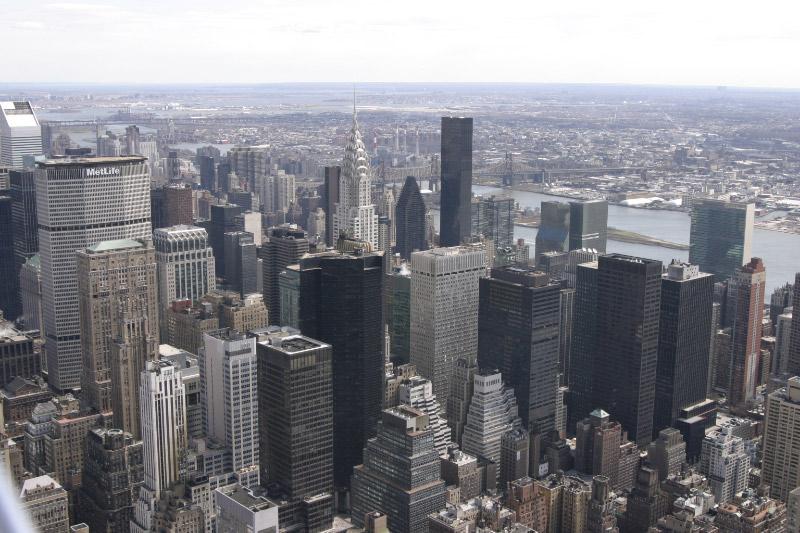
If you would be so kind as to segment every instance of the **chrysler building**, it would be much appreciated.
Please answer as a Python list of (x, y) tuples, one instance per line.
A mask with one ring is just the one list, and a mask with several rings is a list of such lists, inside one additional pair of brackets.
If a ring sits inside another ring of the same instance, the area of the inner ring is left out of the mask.
[(378, 250), (378, 217), (371, 199), (371, 176), (367, 152), (358, 127), (356, 110), (354, 105), (353, 122), (346, 147), (341, 172), (339, 188), (339, 201), (335, 205), (335, 211), (333, 217), (333, 233), (334, 239), (338, 239), (340, 235), (345, 234), (350, 238), (367, 242), (371, 244), (373, 250)]

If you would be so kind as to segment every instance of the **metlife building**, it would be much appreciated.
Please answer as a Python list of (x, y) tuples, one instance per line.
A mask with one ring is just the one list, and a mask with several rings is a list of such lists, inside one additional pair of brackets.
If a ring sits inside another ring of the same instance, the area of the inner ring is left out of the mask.
[(59, 391), (73, 390), (81, 386), (81, 353), (78, 286), (76, 275), (76, 251), (106, 241), (125, 239), (147, 238), (151, 236), (150, 216), (150, 177), (145, 158), (140, 156), (121, 157), (71, 158), (49, 160), (38, 162), (35, 180), (41, 267), (43, 324), (49, 383)]

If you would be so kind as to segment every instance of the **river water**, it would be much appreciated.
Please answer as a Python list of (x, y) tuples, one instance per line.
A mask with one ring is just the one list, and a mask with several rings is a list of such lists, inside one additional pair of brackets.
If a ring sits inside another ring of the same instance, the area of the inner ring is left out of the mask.
[[(685, 244), (689, 244), (690, 219), (688, 213), (675, 211), (639, 209), (614, 205), (609, 205), (608, 226), (636, 232), (660, 239)], [(800, 235), (785, 233), (755, 228), (753, 239), (753, 254), (763, 259), (767, 274), (766, 298), (767, 302), (773, 289), (793, 280), (796, 272), (800, 272)], [(664, 247), (622, 242), (609, 239), (607, 248), (609, 252), (614, 252), (660, 260), (665, 263), (674, 258), (688, 261), (688, 251), (669, 249)], [(569, 199), (537, 193), (475, 185), (472, 192), (483, 195), (500, 194), (512, 196), (521, 207), (539, 207), (542, 200), (552, 200), (569, 201)], [(538, 229), (516, 226), (515, 237), (523, 238), (533, 246)]]

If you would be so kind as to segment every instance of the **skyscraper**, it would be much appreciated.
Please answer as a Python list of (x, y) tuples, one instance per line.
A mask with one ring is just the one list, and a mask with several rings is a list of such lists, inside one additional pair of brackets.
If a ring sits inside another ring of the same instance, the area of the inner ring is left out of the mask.
[(787, 371), (793, 375), (800, 375), (800, 271), (795, 276), (795, 289), (793, 293), (793, 316), (791, 320), (791, 326), (789, 336), (789, 342), (787, 366)]
[(480, 291), (478, 333), (478, 365), (482, 368), (498, 368), (506, 385), (514, 389), (521, 419), (525, 428), (547, 436), (555, 429), (556, 395), (558, 384), (560, 301), (560, 285), (549, 282), (548, 276), (530, 267), (503, 267), (491, 269), (491, 277), (480, 279)]
[(595, 345), (594, 354), (597, 360), (592, 369), (592, 391), (595, 405), (602, 407), (614, 414), (635, 443), (640, 446), (649, 443), (652, 439), (658, 340), (662, 265), (659, 261), (614, 254), (600, 256), (598, 270)]
[(446, 398), (450, 390), (450, 380), (456, 360), (462, 356), (474, 362), (476, 355), (478, 326), (479, 279), (485, 275), (486, 253), (481, 245), (467, 245), (449, 248), (437, 248), (412, 254), (411, 267), (411, 360), (422, 376), (431, 380), (436, 397)]
[(681, 465), (686, 462), (686, 451), (687, 447), (680, 432), (676, 428), (669, 427), (660, 431), (657, 439), (650, 443), (648, 450), (648, 461), (653, 468), (657, 470), (660, 480), (665, 481), (669, 475), (680, 473)]
[(338, 236), (334, 236), (333, 229), (333, 218), (335, 211), (336, 205), (339, 201), (339, 185), (341, 173), (341, 166), (326, 166), (324, 169), (324, 181), (325, 203), (324, 207), (325, 213), (325, 241), (328, 246), (334, 246)]
[(81, 488), (79, 501), (80, 507), (79, 518), (89, 525), (90, 531), (129, 531), (130, 521), (133, 517), (133, 503), (138, 497), (143, 478), (143, 467), (142, 442), (134, 439), (132, 435), (117, 429), (96, 429), (89, 432), (87, 443), (87, 451), (83, 474), (83, 484)]
[(13, 217), (12, 213), (13, 201), (9, 195), (0, 195), (0, 279), (4, 280), (0, 287), (0, 308), (9, 319), (14, 319), (21, 313), (18, 290), (19, 286), (15, 263)]
[(733, 435), (731, 427), (725, 427), (720, 430), (712, 432), (703, 439), (699, 470), (708, 476), (710, 488), (717, 503), (725, 503), (731, 501), (737, 493), (741, 492), (747, 487), (750, 458), (745, 449), (743, 439)]
[(730, 282), (729, 291), (734, 291), (736, 302), (735, 311), (731, 333), (730, 372), (730, 384), (728, 388), (728, 401), (732, 407), (737, 408), (754, 398), (758, 381), (757, 370), (759, 366), (761, 340), (762, 334), (766, 272), (761, 258), (752, 258), (749, 263), (738, 268)]
[[(522, 424), (518, 414), (517, 403), (512, 389), (506, 387), (503, 383), (501, 374), (495, 370), (486, 370), (482, 369), (474, 374), (474, 390), (467, 414), (467, 418), (462, 437), (462, 448), (466, 453), (492, 461), (495, 465), (499, 465), (501, 460), (501, 443), (503, 435), (507, 432), (521, 428)], [(501, 474), (498, 469), (497, 475)]]
[(608, 203), (604, 200), (592, 200), (588, 201), (570, 201), (569, 230), (569, 250), (591, 249), (601, 253), (606, 253), (607, 233)]
[(159, 300), (161, 309), (166, 310), (174, 300), (197, 301), (216, 288), (215, 267), (215, 260), (206, 230), (195, 226), (174, 226), (154, 230), (153, 240), (158, 268)]
[(334, 467), (334, 480), (337, 490), (348, 488), (353, 466), (361, 463), (364, 443), (375, 434), (382, 403), (382, 388), (384, 372), (384, 336), (382, 312), (383, 256), (379, 253), (371, 253), (358, 250), (352, 254), (328, 253), (302, 260), (299, 268), (298, 299), (298, 313), (300, 329), (305, 336), (313, 336), (333, 347)]
[(284, 325), (281, 321), (281, 306), (279, 284), (279, 275), (286, 267), (297, 262), (309, 249), (309, 243), (306, 232), (295, 225), (286, 224), (269, 229), (267, 241), (263, 243), (259, 251), (259, 256), (262, 260), (264, 302), (267, 307), (272, 323)]
[(178, 225), (191, 225), (193, 221), (193, 194), (190, 186), (180, 183), (175, 183), (151, 190), (151, 206), (152, 218), (151, 223), (154, 230), (160, 228)]
[(706, 397), (710, 362), (710, 344), (708, 340), (712, 334), (713, 276), (699, 271), (698, 266), (673, 261), (662, 279), (658, 353), (657, 366), (654, 427), (656, 432), (674, 425), (681, 409), (697, 403)]
[(471, 235), (482, 235), (486, 240), (491, 240), (495, 248), (508, 248), (514, 246), (514, 199), (506, 196), (492, 196), (488, 197), (478, 196), (472, 199), (471, 206)]
[(472, 158), (473, 118), (442, 117), (441, 126), (441, 203), (440, 236), (439, 245), (443, 247), (457, 246), (467, 241), (471, 230)]
[(370, 243), (373, 249), (378, 249), (378, 217), (371, 199), (372, 179), (368, 155), (358, 127), (356, 112), (354, 107), (353, 122), (345, 150), (339, 183), (339, 199), (335, 206), (332, 237), (335, 242), (342, 233), (353, 239)]
[(40, 254), (42, 269), (42, 298), (49, 378), (49, 383), (58, 390), (72, 389), (79, 386), (82, 372), (80, 330), (75, 251), (105, 240), (144, 238), (150, 236), (149, 172), (144, 158), (139, 156), (106, 158), (85, 158), (50, 160), (37, 163), (36, 183)]
[(434, 446), (440, 456), (444, 456), (451, 441), (451, 430), (444, 417), (440, 413), (441, 407), (440, 403), (432, 391), (432, 385), (430, 381), (419, 376), (412, 376), (400, 382), (397, 388), (397, 396), (399, 404), (411, 406), (421, 411), (428, 416), (430, 429), (434, 436)]
[(184, 453), (187, 447), (187, 433), (185, 389), (179, 368), (164, 360), (147, 361), (146, 369), (140, 375), (140, 403), (144, 473), (144, 480), (134, 507), (134, 516), (130, 524), (132, 533), (151, 531), (156, 505), (163, 491), (170, 489), (175, 482), (179, 481)]
[(787, 386), (768, 395), (766, 406), (766, 418), (763, 441), (762, 479), (764, 484), (769, 486), (772, 497), (785, 501), (789, 501), (789, 493), (800, 485), (800, 465), (797, 460), (800, 437), (796, 429), (800, 423), (800, 377), (795, 376), (788, 380)]
[(463, 358), (458, 358), (454, 365), (454, 370), (451, 382), (450, 391), (447, 400), (447, 418), (453, 434), (453, 441), (460, 446), (462, 442), (463, 431), (467, 421), (467, 414), (474, 392), (474, 377), (477, 370), (474, 361)]
[(595, 363), (594, 344), (596, 340), (597, 316), (598, 275), (599, 271), (597, 262), (576, 265), (576, 277), (573, 317), (573, 333), (567, 379), (569, 390), (567, 397), (568, 410), (567, 430), (571, 432), (577, 422), (587, 416), (594, 409), (593, 404), (594, 367)]
[(392, 363), (403, 364), (410, 362), (410, 323), (411, 273), (406, 262), (402, 263), (400, 267), (396, 267), (393, 272), (386, 276), (386, 310), (391, 342), (390, 349)]
[(223, 240), (224, 244), (225, 279), (228, 290), (236, 292), (243, 298), (250, 294), (257, 293), (261, 296), (262, 282), (261, 264), (257, 255), (257, 247), (252, 233), (243, 231), (232, 231), (224, 234)]
[(207, 190), (213, 193), (217, 191), (216, 161), (214, 157), (209, 155), (198, 155), (196, 160), (200, 175), (200, 185), (202, 189)]
[(132, 434), (136, 438), (140, 438), (137, 380), (147, 361), (156, 358), (158, 347), (158, 315), (156, 266), (152, 242), (148, 239), (105, 241), (77, 252), (77, 274), (82, 335), (81, 344), (84, 371), (82, 387), (89, 406), (100, 412), (114, 411), (114, 426)]
[(333, 471), (333, 385), (332, 346), (304, 336), (292, 335), (258, 343), (257, 348), (259, 379), (259, 426), (262, 473), (262, 480), (268, 483), (277, 483), (292, 501), (294, 523), (302, 523), (307, 531), (314, 532), (329, 529), (332, 521)]
[(396, 230), (396, 249), (402, 258), (408, 260), (413, 252), (427, 249), (428, 245), (426, 236), (425, 219), (427, 210), (416, 180), (413, 176), (408, 176), (398, 198), (395, 210)]
[(27, 155), (35, 156), (42, 153), (42, 144), (41, 127), (29, 101), (5, 101), (0, 103), (0, 167), (23, 168), (23, 157)]
[[(10, 194), (13, 202), (11, 208), (15, 273), (15, 280), (10, 280), (11, 284), (17, 283), (20, 271), (25, 262), (39, 251), (38, 236), (38, 223), (36, 207), (35, 172), (30, 170), (13, 170), (9, 172)], [(7, 312), (6, 317), (12, 317)]]
[(587, 417), (576, 424), (575, 468), (579, 471), (587, 474), (607, 476), (616, 487), (620, 450), (623, 439), (622, 428), (618, 422), (610, 420), (610, 414), (600, 409), (596, 409)]
[(715, 281), (723, 281), (729, 277), (751, 257), (754, 217), (754, 203), (729, 202), (713, 199), (697, 199), (692, 202), (689, 262), (698, 265), (702, 271), (715, 275)]
[(222, 329), (204, 334), (204, 347), (198, 359), (200, 369), (201, 401), (205, 415), (206, 436), (230, 449), (234, 475), (238, 483), (245, 487), (254, 487), (259, 484), (260, 471), (259, 454), (258, 408), (256, 339), (230, 329)]
[(378, 510), (387, 515), (389, 530), (400, 533), (423, 533), (428, 531), (427, 516), (441, 509), (445, 506), (445, 484), (440, 478), (439, 455), (436, 451), (428, 417), (422, 411), (405, 405), (384, 411), (376, 437), (367, 441), (363, 456), (365, 461), (354, 469), (352, 492), (352, 514), (354, 525), (363, 526), (365, 514)]
[(67, 492), (60, 483), (48, 475), (44, 475), (24, 480), (19, 495), (19, 501), (20, 509), (29, 517), (32, 524), (37, 530), (43, 533), (54, 533), (67, 531), (70, 523), (69, 514), (69, 500)]
[(237, 217), (242, 214), (245, 210), (244, 208), (233, 204), (227, 204), (223, 205), (211, 205), (211, 219), (206, 226), (209, 236), (209, 244), (211, 245), (215, 259), (216, 276), (224, 278), (226, 265), (224, 258), (224, 234), (228, 232), (238, 231)]
[(537, 265), (539, 262), (539, 258), (544, 254), (548, 252), (565, 252), (569, 250), (570, 242), (570, 205), (562, 202), (554, 201), (542, 201), (540, 208), (540, 225), (538, 229), (535, 241), (535, 255)]

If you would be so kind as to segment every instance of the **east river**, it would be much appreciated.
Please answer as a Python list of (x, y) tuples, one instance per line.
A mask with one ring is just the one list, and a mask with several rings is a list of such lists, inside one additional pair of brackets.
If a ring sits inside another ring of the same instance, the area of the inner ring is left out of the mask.
[[(632, 231), (656, 238), (683, 244), (689, 244), (690, 219), (688, 213), (675, 211), (639, 209), (614, 205), (609, 205), (608, 225), (620, 229)], [(794, 280), (795, 273), (800, 271), (800, 235), (755, 228), (753, 239), (753, 255), (762, 258), (767, 272), (766, 298), (768, 303), (772, 289)], [(688, 261), (688, 251), (671, 249), (657, 246), (620, 242), (608, 239), (608, 251), (655, 259), (667, 263), (674, 258)], [(537, 208), (543, 200), (552, 200), (568, 201), (570, 199), (530, 192), (475, 185), (472, 192), (482, 195), (505, 195), (513, 197), (522, 208)], [(515, 237), (525, 239), (533, 247), (537, 229), (518, 226), (515, 229)]]

